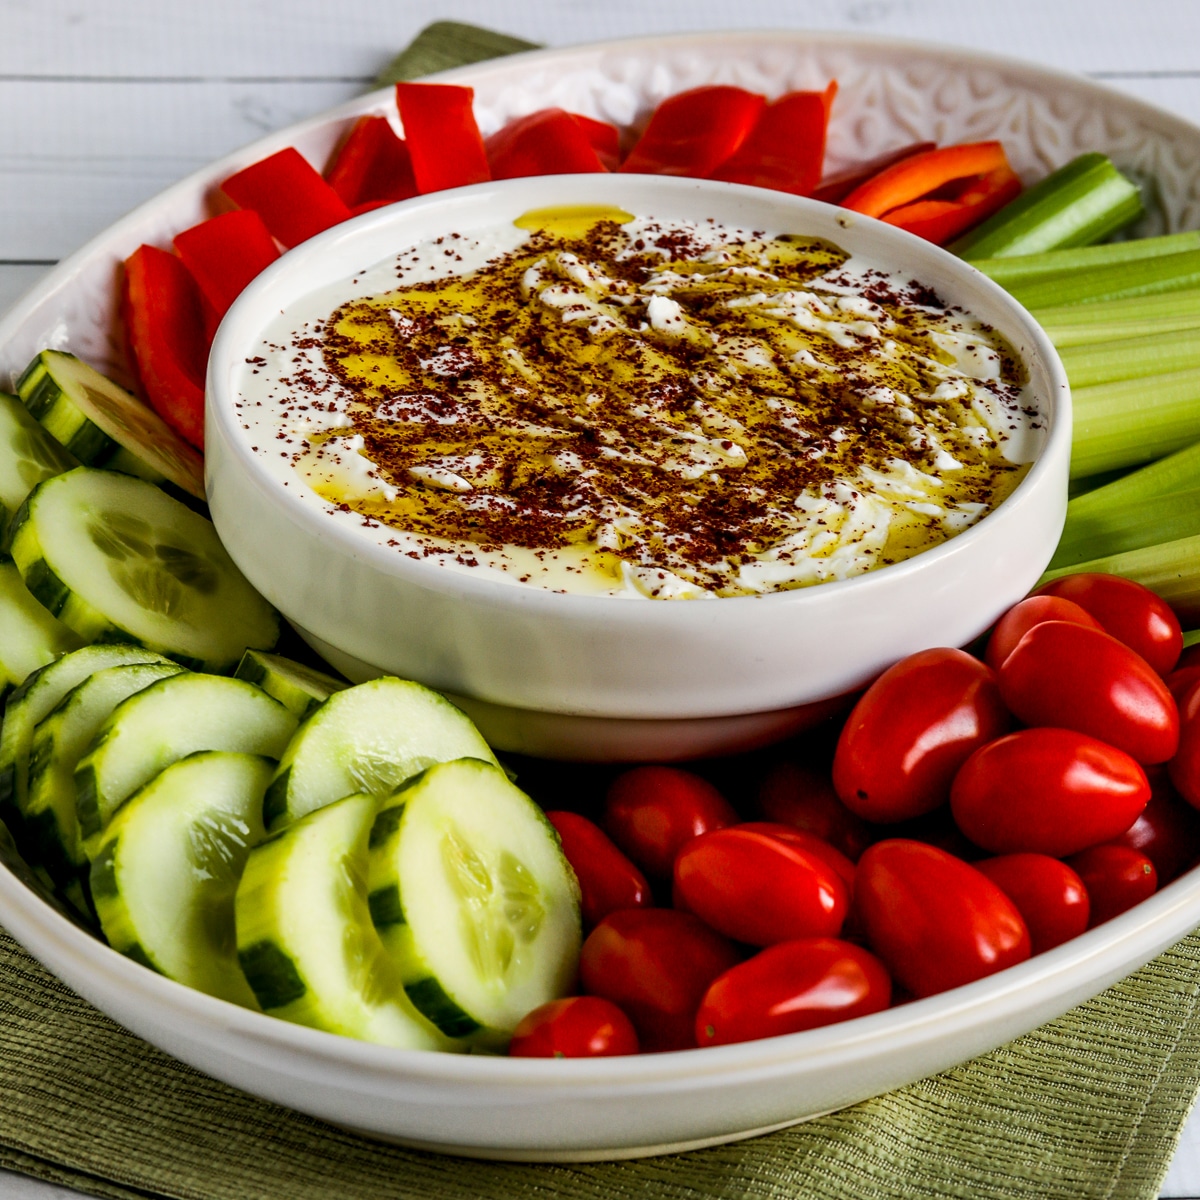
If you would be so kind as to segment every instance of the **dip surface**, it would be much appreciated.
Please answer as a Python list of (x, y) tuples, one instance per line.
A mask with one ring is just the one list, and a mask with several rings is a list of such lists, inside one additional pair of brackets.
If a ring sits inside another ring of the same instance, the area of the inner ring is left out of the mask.
[(1044, 431), (1021, 366), (999, 336), (903, 274), (888, 273), (820, 239), (648, 218), (611, 210), (538, 212), (483, 235), (447, 234), (310, 295), (276, 320), (240, 373), (237, 407), (251, 444), (290, 484), (320, 495), (335, 519), (354, 519), (397, 552), (523, 584), (559, 590), (653, 598), (698, 598), (757, 594), (850, 577), (909, 557), (967, 529), (1012, 491), (1039, 450)]

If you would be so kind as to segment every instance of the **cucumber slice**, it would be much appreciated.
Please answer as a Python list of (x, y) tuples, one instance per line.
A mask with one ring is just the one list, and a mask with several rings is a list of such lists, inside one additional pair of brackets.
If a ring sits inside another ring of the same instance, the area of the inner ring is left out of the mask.
[(349, 684), (284, 657), (255, 650), (247, 650), (234, 673), (235, 677), (253, 684), (278, 700), (302, 721), (335, 692), (345, 690)]
[(0, 821), (0, 866), (4, 867), (44, 902), (77, 925), (82, 925), (80, 914), (72, 904), (65, 903), (51, 884), (28, 864), (19, 850), (13, 835), (4, 822)]
[(350, 793), (363, 792), (382, 797), (390, 794), (400, 783), (435, 763), (463, 757), (474, 757), (496, 762), (491, 751), (468, 717), (437, 693), (414, 682), (385, 677), (336, 692), (305, 721), (285, 753), (264, 800), (264, 821), (269, 829), (277, 829)]
[(148, 662), (170, 662), (160, 654), (137, 647), (117, 644), (98, 644), (77, 650), (40, 669), (9, 695), (5, 708), (0, 743), (0, 819), (7, 822), (20, 847), (25, 845), (20, 814), (26, 803), (30, 749), (36, 725), (44, 719), (72, 689), (96, 672), (109, 667)]
[(119, 705), (98, 732), (88, 753), (80, 761), (75, 774), (78, 818), (89, 855), (94, 857), (100, 834), (121, 804), (167, 766), (200, 750), (223, 750), (279, 758), (296, 728), (296, 718), (277, 701), (249, 683), (227, 677), (186, 672), (158, 682)]
[(39, 482), (79, 465), (77, 460), (31, 416), (18, 397), (0, 391), (0, 528), (4, 527), (32, 488)]
[(569, 992), (575, 976), (581, 942), (579, 890), (556, 833), (539, 808), (494, 765), (469, 758), (435, 765), (407, 783), (377, 816), (371, 833), (368, 878), (370, 912), (385, 946), (400, 968), (410, 1000), (444, 1033), (503, 1044), (526, 1012)]
[(37, 725), (32, 738), (28, 768), (28, 789), (22, 813), (26, 841), (32, 861), (44, 867), (56, 884), (65, 885), (84, 872), (88, 859), (83, 850), (77, 816), (75, 768), (99, 730), (121, 702), (158, 681), (184, 671), (175, 663), (112, 666), (96, 672), (66, 694), (58, 706)]
[(52, 615), (28, 590), (17, 567), (11, 562), (0, 562), (0, 675), (8, 684), (21, 684), (31, 673), (80, 647), (81, 642), (76, 633)]
[(367, 843), (378, 805), (376, 797), (360, 794), (343, 798), (297, 822), (251, 851), (235, 899), (239, 962), (262, 1008), (272, 1015), (334, 1033), (403, 1048), (450, 1049), (458, 1048), (421, 1017), (408, 1000), (397, 968), (383, 949), (368, 912), (365, 887)]
[(278, 615), (239, 573), (221, 544), (211, 523), (147, 482), (112, 472), (80, 467), (39, 484), (27, 498), (11, 524), (11, 552), (31, 593), (86, 641), (127, 641), (160, 651), (193, 668), (219, 671), (232, 669), (247, 647), (270, 648), (278, 636)]
[(200, 500), (205, 500), (203, 457), (168, 426), (151, 408), (72, 354), (47, 349), (36, 356), (17, 382), (18, 392), (32, 416), (82, 463), (126, 471), (158, 484), (165, 482)]
[(103, 931), (111, 947), (181, 983), (246, 1007), (259, 1007), (237, 963), (233, 897), (250, 851), (263, 837), (260, 802), (275, 765), (273, 759), (247, 754), (210, 751), (191, 755), (166, 768), (122, 807), (107, 827), (90, 873), (92, 899)]

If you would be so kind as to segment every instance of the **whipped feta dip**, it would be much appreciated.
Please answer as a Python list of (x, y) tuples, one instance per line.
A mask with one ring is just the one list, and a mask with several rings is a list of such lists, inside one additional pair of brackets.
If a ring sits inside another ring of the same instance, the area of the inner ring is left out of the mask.
[(1041, 449), (1045, 424), (1017, 358), (996, 332), (900, 272), (889, 272), (820, 239), (600, 210), (533, 213), (511, 225), (430, 239), (299, 300), (273, 320), (238, 373), (236, 407), (248, 444), (291, 489), (401, 555), (526, 586), (630, 598), (697, 599), (761, 594), (851, 577), (910, 557), (969, 528), (1011, 493)]

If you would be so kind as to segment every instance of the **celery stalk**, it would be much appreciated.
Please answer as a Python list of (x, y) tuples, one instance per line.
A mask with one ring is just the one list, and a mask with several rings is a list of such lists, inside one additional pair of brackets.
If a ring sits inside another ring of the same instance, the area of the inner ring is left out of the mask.
[(1135, 580), (1156, 593), (1172, 607), (1183, 623), (1200, 623), (1200, 534), (1092, 560), (1072, 566), (1048, 571), (1039, 582), (1043, 582), (1066, 575), (1089, 572), (1119, 575)]
[(1188, 231), (1159, 237), (1129, 239), (1125, 241), (1006, 257), (980, 259), (972, 258), (970, 264), (1003, 286), (1026, 283), (1036, 279), (1059, 276), (1076, 271), (1196, 249), (1200, 249), (1200, 231)]
[(968, 260), (1029, 254), (1099, 243), (1143, 214), (1139, 189), (1102, 154), (1088, 153), (1076, 158), (1028, 189), (948, 248)]
[(1073, 502), (1068, 505), (1067, 518), (1061, 539), (1050, 564), (1051, 569), (1070, 566), (1095, 559), (1200, 534), (1200, 486), (1190, 490), (1162, 496), (1151, 496), (1119, 506), (1083, 506), (1082, 512)]
[(1200, 436), (1200, 371), (1182, 371), (1073, 389), (1074, 426), (1071, 477), (1083, 477), (1155, 459), (1189, 445)]
[(1077, 518), (1084, 516), (1098, 519), (1105, 510), (1118, 509), (1147, 499), (1200, 488), (1200, 442), (1193, 442), (1182, 449), (1079, 496), (1070, 503), (1069, 512)]
[(1116, 300), (1035, 309), (1033, 314), (1057, 348), (1061, 350), (1071, 346), (1200, 328), (1200, 288), (1151, 295), (1137, 296)]
[(1040, 309), (1052, 306), (1092, 303), (1196, 288), (1200, 287), (1200, 249), (1078, 271), (1061, 277), (1037, 279), (1023, 284), (1014, 284), (1006, 290), (1027, 308)]
[(1200, 337), (1194, 329), (1132, 337), (1126, 337), (1101, 343), (1089, 343), (1061, 349), (1060, 355), (1070, 383), (1073, 389), (1118, 381), (1196, 369), (1200, 366)]
[(1073, 500), (1082, 496), (1103, 488), (1114, 481), (1124, 477), (1130, 473), (1131, 468), (1121, 468), (1088, 476), (1069, 479), (1068, 488), (1068, 499)]
[(1185, 631), (1183, 637), (1183, 645), (1185, 649), (1200, 642), (1200, 628), (1195, 630)]

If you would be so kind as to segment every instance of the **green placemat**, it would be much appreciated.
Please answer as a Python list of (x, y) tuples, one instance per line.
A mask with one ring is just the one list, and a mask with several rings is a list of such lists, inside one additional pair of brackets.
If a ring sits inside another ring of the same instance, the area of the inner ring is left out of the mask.
[[(413, 1152), (369, 1141), (240, 1093), (176, 1062), (110, 1021), (52, 977), (0, 930), (0, 1165), (106, 1198), (164, 1196), (204, 1200), (602, 1200), (889, 1200), (960, 1196), (966, 1200), (1130, 1200), (1155, 1197), (1200, 1080), (1200, 935), (1193, 934), (1142, 970), (1053, 1023), (950, 1072), (787, 1131), (720, 1148), (627, 1163), (559, 1166), (489, 1164)], [(526, 42), (444, 21), (429, 29), (385, 71), (384, 83), (531, 47)]]

